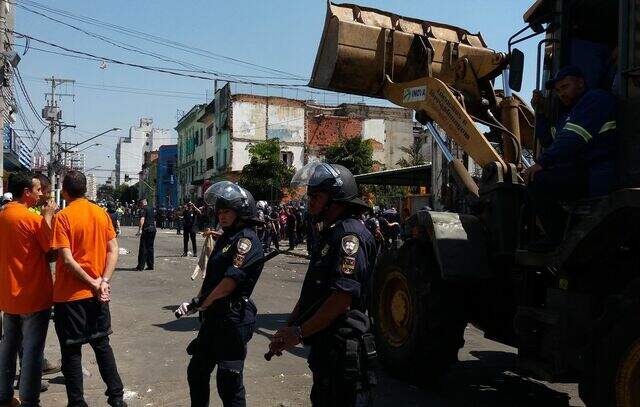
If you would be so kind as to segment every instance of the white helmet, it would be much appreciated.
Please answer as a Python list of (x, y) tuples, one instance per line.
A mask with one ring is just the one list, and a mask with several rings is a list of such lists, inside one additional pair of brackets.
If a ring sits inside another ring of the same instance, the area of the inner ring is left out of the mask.
[(13, 194), (10, 192), (6, 192), (8, 193), (4, 193), (2, 197), (2, 203), (10, 202), (13, 201)]

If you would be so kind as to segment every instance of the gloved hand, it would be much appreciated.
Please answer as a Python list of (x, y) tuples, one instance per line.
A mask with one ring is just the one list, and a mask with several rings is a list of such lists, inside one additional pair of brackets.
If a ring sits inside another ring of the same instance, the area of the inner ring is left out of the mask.
[(196, 312), (198, 310), (194, 309), (189, 310), (188, 307), (191, 304), (187, 302), (183, 302), (180, 306), (175, 312), (176, 316), (181, 317), (186, 315), (190, 315)]

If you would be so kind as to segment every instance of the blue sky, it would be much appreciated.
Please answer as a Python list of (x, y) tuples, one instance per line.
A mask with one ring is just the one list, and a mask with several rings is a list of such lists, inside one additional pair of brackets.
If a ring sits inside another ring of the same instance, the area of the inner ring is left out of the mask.
[[(270, 0), (260, 1), (238, 0), (231, 1), (203, 0), (172, 1), (162, 0), (121, 0), (99, 1), (75, 0), (34, 0), (47, 6), (187, 44), (219, 54), (309, 78), (325, 18), (326, 1), (322, 0)], [(44, 105), (44, 94), (48, 90), (42, 78), (52, 76), (75, 79), (78, 85), (59, 88), (63, 92), (75, 93), (75, 100), (63, 97), (64, 121), (77, 124), (77, 130), (69, 129), (63, 133), (63, 141), (74, 142), (113, 127), (123, 128), (123, 132), (109, 134), (99, 140), (103, 145), (87, 151), (88, 167), (100, 165), (104, 169), (114, 169), (114, 153), (118, 135), (125, 135), (129, 127), (137, 122), (139, 117), (151, 117), (158, 128), (174, 128), (178, 111), (188, 110), (196, 103), (203, 103), (212, 96), (213, 81), (171, 76), (107, 63), (106, 69), (100, 69), (100, 62), (76, 59), (44, 53), (31, 49), (23, 56), (19, 68), (34, 104), (38, 110)], [(491, 48), (506, 51), (508, 37), (523, 26), (522, 16), (533, 0), (365, 0), (358, 3), (403, 15), (460, 26), (473, 32), (480, 31)], [(69, 48), (138, 64), (184, 68), (173, 63), (121, 49), (39, 16), (18, 8), (15, 30)], [(209, 70), (242, 75), (277, 76), (274, 72), (257, 71), (227, 60), (206, 58), (127, 36), (93, 25), (62, 18), (43, 10), (47, 14), (89, 31), (168, 57), (204, 67)], [(522, 95), (528, 100), (535, 81), (535, 39), (521, 46), (527, 57)], [(27, 112), (37, 132), (43, 127)], [(247, 92), (258, 89), (243, 86), (231, 90)], [(285, 82), (281, 80), (255, 78), (255, 81)], [(51, 49), (31, 41), (30, 46)], [(327, 102), (336, 102), (335, 96), (328, 96)], [(97, 172), (102, 181), (107, 172)], [(295, 96), (295, 91), (290, 91), (283, 96)], [(272, 87), (269, 94), (280, 95)], [(25, 45), (24, 38), (16, 44)], [(323, 102), (321, 94), (315, 98)], [(46, 150), (46, 142), (40, 145)]]

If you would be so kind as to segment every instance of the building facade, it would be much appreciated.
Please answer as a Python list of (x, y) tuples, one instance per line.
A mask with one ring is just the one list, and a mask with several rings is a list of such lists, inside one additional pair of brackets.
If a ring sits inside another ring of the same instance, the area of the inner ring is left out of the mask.
[(178, 158), (177, 165), (179, 196), (183, 201), (187, 199), (195, 200), (197, 198), (202, 196), (202, 190), (204, 179), (204, 164), (206, 153), (204, 143), (204, 126), (199, 120), (205, 113), (206, 104), (200, 104), (195, 106), (179, 119), (175, 129), (178, 134), (177, 151)]
[(196, 199), (201, 196), (211, 182), (226, 179), (236, 179), (244, 166), (250, 162), (249, 148), (255, 143), (276, 138), (281, 142), (281, 160), (297, 169), (310, 161), (322, 159), (323, 149), (342, 140), (358, 137), (372, 141), (375, 169), (390, 169), (399, 167), (398, 161), (406, 155), (400, 147), (409, 147), (415, 142), (413, 114), (410, 110), (400, 108), (371, 106), (360, 104), (344, 104), (337, 106), (324, 106), (293, 99), (243, 94), (231, 94), (227, 85), (216, 93), (214, 101), (206, 105), (196, 105), (180, 119), (176, 130), (179, 134), (177, 167), (179, 184), (179, 200)]
[(116, 147), (115, 182), (115, 188), (124, 183), (134, 183), (138, 181), (138, 175), (141, 169), (144, 159), (144, 152), (153, 151), (157, 151), (160, 146), (164, 144), (171, 144), (173, 139), (171, 130), (154, 128), (152, 118), (141, 118), (138, 125), (130, 127), (128, 136), (120, 138)]
[(156, 202), (158, 207), (173, 208), (177, 207), (178, 203), (178, 185), (176, 177), (177, 153), (177, 145), (164, 145), (160, 147), (158, 151), (157, 166)]
[(97, 181), (95, 175), (91, 173), (87, 174), (86, 173), (87, 188), (86, 197), (90, 200), (96, 201), (97, 197)]
[(157, 170), (158, 156), (158, 151), (146, 151), (144, 154), (144, 161), (142, 165), (142, 168), (138, 175), (139, 179), (138, 186), (138, 195), (139, 199), (145, 198), (150, 206), (154, 207), (156, 205), (157, 189), (156, 187), (158, 174)]

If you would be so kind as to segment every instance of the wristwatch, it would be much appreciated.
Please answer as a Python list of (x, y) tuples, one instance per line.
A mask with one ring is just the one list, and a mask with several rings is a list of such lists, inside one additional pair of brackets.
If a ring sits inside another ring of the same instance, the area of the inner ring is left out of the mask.
[(108, 285), (110, 282), (108, 278), (107, 278), (102, 278), (102, 281), (107, 283)]
[(295, 333), (297, 338), (301, 343), (302, 341), (304, 336), (303, 333), (302, 326), (296, 326), (295, 329)]

